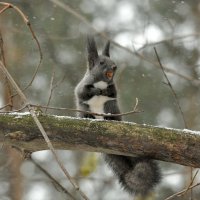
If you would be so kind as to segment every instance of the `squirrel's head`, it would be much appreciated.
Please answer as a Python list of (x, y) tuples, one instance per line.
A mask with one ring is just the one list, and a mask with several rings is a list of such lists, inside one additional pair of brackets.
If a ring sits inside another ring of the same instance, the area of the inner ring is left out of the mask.
[(102, 81), (109, 82), (113, 80), (114, 75), (117, 68), (116, 64), (110, 59), (110, 55), (109, 50), (110, 46), (110, 42), (108, 41), (105, 46), (103, 50), (102, 55), (98, 55), (98, 53), (95, 41), (93, 37), (92, 36), (88, 36), (87, 39), (87, 47), (88, 61), (88, 65), (90, 74), (93, 74), (94, 78), (98, 81)]

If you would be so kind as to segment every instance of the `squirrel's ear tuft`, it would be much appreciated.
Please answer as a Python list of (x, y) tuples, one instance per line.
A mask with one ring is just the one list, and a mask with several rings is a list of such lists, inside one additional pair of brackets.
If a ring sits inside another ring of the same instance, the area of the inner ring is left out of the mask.
[(104, 56), (110, 57), (109, 49), (110, 47), (110, 42), (109, 40), (106, 44), (102, 53)]
[(96, 44), (93, 36), (89, 35), (87, 37), (87, 50), (88, 58), (89, 68), (92, 69), (90, 68), (94, 67), (95, 63), (98, 58), (98, 54)]

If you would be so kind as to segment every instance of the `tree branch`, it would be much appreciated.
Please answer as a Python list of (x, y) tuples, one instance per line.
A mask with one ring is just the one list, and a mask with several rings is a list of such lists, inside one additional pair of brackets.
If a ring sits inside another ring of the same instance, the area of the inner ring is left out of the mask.
[[(90, 200), (88, 198), (80, 189), (77, 183), (73, 180), (68, 172), (64, 166), (62, 162), (58, 157), (54, 148), (45, 130), (38, 118), (33, 108), (29, 103), (28, 100), (25, 95), (22, 91), (18, 86), (10, 74), (5, 67), (1, 61), (0, 62), (0, 68), (7, 78), (12, 86), (17, 92), (20, 97), (24, 103), (25, 104), (27, 104), (27, 107), (35, 124), (42, 135), (48, 147), (51, 151), (54, 156), (55, 159), (63, 172), (68, 179), (69, 181), (80, 195), (81, 195), (82, 198), (86, 200)], [(20, 135), (18, 130), (17, 135)]]
[[(141, 59), (149, 63), (158, 68), (160, 67), (159, 64), (159, 63), (153, 61), (141, 54), (137, 51), (133, 51), (133, 50), (123, 46), (116, 42), (106, 34), (103, 32), (99, 32), (84, 16), (71, 7), (66, 3), (61, 2), (63, 1), (57, 0), (49, 0), (53, 3), (67, 12), (73, 16), (88, 27), (93, 31), (99, 35), (107, 40), (108, 40), (114, 45), (119, 48), (124, 50), (129, 53), (136, 56)], [(199, 85), (200, 83), (200, 81), (190, 76), (185, 75), (173, 69), (169, 68), (166, 66), (164, 66), (165, 71), (171, 73), (180, 77), (184, 79), (195, 83)]]
[[(110, 121), (72, 118), (65, 116), (41, 115), (37, 117), (43, 125), (54, 147), (58, 149), (68, 149), (100, 152), (107, 153), (120, 154), (130, 156), (148, 156), (154, 159), (180, 164), (197, 168), (200, 168), (200, 132), (195, 131), (164, 128), (157, 127), (146, 125), (141, 125), (133, 123)], [(0, 145), (4, 143), (26, 149), (29, 151), (38, 151), (48, 149), (47, 145), (41, 135), (30, 114), (16, 113), (10, 114), (0, 114)]]

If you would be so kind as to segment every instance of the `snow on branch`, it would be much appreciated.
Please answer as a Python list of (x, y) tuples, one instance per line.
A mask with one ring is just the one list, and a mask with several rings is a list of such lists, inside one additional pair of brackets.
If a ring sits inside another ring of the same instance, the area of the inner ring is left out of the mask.
[[(180, 164), (197, 168), (200, 168), (200, 132), (183, 129), (185, 130), (158, 127), (147, 125), (142, 125), (133, 123), (125, 122), (98, 120), (82, 119), (65, 116), (44, 115), (40, 114), (38, 117), (52, 143), (56, 149), (67, 149), (102, 152), (104, 153), (121, 154), (131, 156), (148, 156), (154, 159)], [(48, 149), (47, 145), (29, 113), (13, 113), (9, 114), (0, 114), (0, 144), (6, 144), (18, 147), (33, 152), (41, 150)]]

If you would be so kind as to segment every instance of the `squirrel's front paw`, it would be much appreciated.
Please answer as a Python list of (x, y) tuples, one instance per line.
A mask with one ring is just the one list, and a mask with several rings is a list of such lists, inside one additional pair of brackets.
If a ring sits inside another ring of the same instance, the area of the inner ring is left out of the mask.
[(91, 88), (91, 95), (93, 96), (97, 95), (96, 96), (102, 95), (102, 90), (98, 88)]
[(102, 90), (98, 88), (95, 88), (95, 95), (100, 96), (98, 95), (102, 95)]
[(106, 96), (108, 96), (108, 91), (105, 89), (101, 91), (101, 95)]

